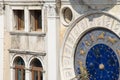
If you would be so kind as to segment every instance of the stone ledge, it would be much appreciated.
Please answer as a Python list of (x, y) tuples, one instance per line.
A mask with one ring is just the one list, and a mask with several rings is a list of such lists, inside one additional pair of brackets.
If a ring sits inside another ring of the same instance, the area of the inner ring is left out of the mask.
[(34, 51), (26, 50), (14, 49), (8, 49), (9, 52), (12, 53), (22, 54), (29, 55), (41, 56), (45, 56), (46, 54), (46, 52), (42, 51), (44, 52)]
[[(31, 71), (32, 69), (32, 67), (28, 68), (24, 67), (26, 68), (23, 69)], [(10, 69), (15, 69), (15, 66), (10, 66)], [(44, 73), (47, 71), (43, 70), (40, 72)]]
[(26, 32), (17, 31), (13, 32), (10, 32), (10, 35), (20, 35), (33, 36), (38, 36), (45, 37), (46, 33), (42, 32)]

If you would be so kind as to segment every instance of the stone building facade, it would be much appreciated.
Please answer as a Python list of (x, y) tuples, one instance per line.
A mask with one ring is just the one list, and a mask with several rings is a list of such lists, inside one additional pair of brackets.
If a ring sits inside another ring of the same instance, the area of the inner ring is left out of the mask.
[[(120, 50), (120, 42), (119, 38), (120, 34), (120, 4), (119, 0), (90, 0), (92, 1), (86, 0), (0, 0), (0, 26), (1, 24), (0, 31), (0, 54), (1, 52), (0, 61), (1, 64), (0, 69), (0, 76), (1, 74), (0, 80), (76, 80), (81, 77), (82, 73), (87, 75), (90, 80), (104, 80), (108, 79), (109, 80), (113, 79), (118, 80), (120, 79), (119, 68), (120, 58), (119, 60)], [(89, 77), (87, 73), (90, 75)], [(98, 52), (95, 51), (98, 50)], [(94, 70), (95, 74), (93, 72)]]

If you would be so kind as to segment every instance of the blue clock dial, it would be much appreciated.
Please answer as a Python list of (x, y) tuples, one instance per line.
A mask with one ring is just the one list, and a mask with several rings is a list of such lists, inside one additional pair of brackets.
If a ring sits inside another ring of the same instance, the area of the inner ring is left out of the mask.
[[(99, 28), (100, 29), (95, 29), (91, 31), (90, 31), (84, 35), (82, 37), (79, 41), (77, 47), (76, 45), (76, 49), (74, 57), (74, 67), (76, 76), (81, 75), (79, 76), (86, 75), (89, 79), (86, 80), (119, 80), (119, 66), (120, 50), (120, 44), (119, 37), (114, 34), (114, 33), (110, 31), (105, 29)], [(79, 78), (81, 78), (80, 76)]]
[(104, 44), (97, 44), (91, 48), (88, 52), (86, 59), (86, 67), (90, 75), (90, 80), (118, 80), (119, 76), (119, 63), (116, 55), (114, 51), (108, 46)]

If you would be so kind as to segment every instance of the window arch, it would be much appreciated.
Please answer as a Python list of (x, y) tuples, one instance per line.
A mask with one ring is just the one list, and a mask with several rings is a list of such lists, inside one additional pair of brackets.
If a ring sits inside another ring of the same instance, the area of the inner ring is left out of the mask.
[(31, 74), (32, 80), (43, 80), (42, 69), (43, 71), (42, 66), (42, 65), (40, 61), (38, 60), (40, 59), (35, 58), (30, 62), (31, 70)]
[(15, 68), (14, 66), (15, 72), (15, 80), (25, 80), (25, 64), (22, 58), (20, 57), (16, 57), (14, 60), (14, 64)]

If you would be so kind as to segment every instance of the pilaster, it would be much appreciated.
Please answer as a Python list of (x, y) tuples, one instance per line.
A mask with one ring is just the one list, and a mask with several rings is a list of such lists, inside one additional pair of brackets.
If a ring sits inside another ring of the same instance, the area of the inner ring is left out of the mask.
[(57, 31), (57, 27), (59, 27), (55, 25), (58, 25), (56, 20), (57, 20), (56, 10), (56, 6), (54, 4), (50, 4), (49, 6), (48, 4), (48, 31), (47, 35), (48, 39), (47, 38), (48, 48), (48, 79), (51, 80), (58, 80), (57, 77), (57, 52), (58, 54), (57, 49), (57, 38), (58, 40)]

